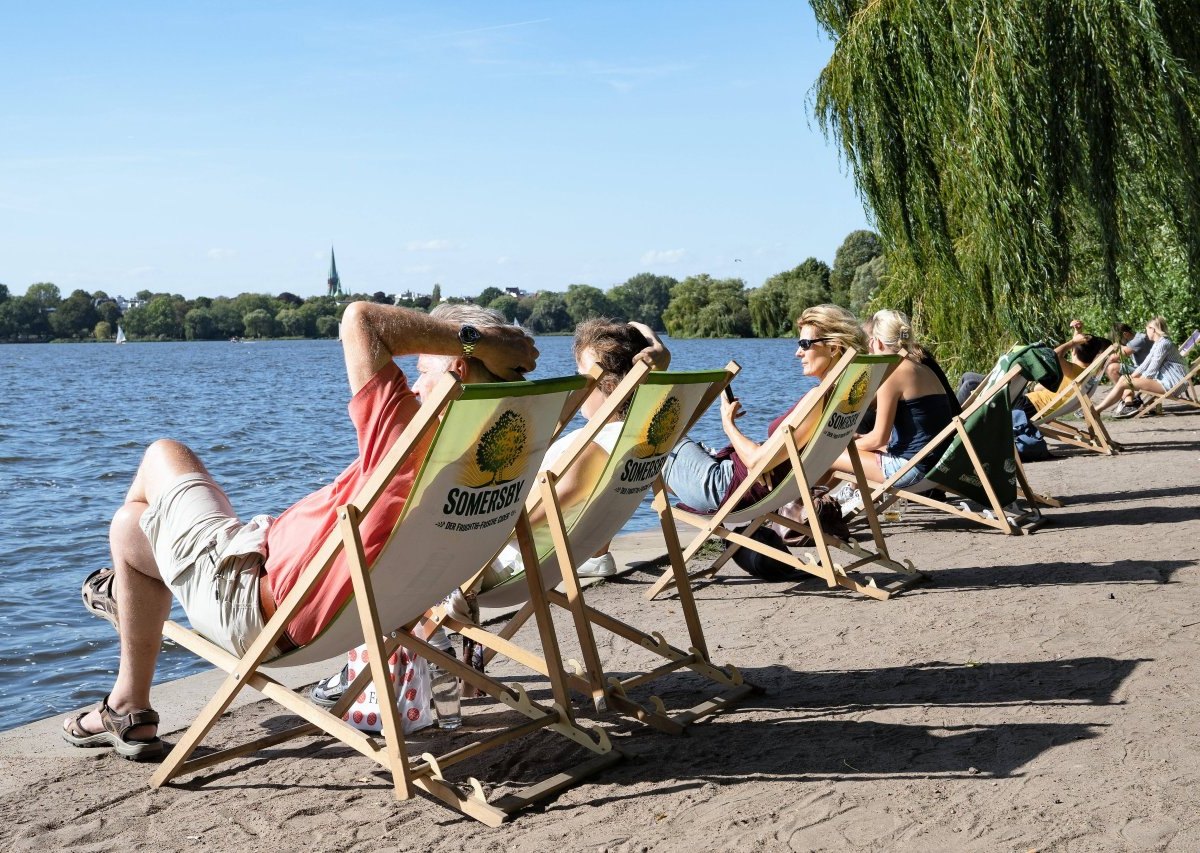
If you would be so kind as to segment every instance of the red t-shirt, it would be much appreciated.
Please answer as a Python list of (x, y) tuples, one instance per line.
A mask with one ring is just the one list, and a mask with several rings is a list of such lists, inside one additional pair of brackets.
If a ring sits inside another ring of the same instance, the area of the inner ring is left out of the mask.
[[(420, 407), (397, 364), (390, 362), (369, 380), (348, 403), (349, 415), (357, 430), (359, 457), (330, 484), (296, 503), (271, 523), (267, 535), (266, 572), (275, 601), (282, 602), (338, 523), (337, 509), (354, 501), (359, 491)], [(408, 456), (360, 527), (368, 565), (373, 562), (391, 534), (427, 449), (424, 445)], [(343, 552), (325, 578), (288, 624), (288, 636), (299, 646), (310, 642), (333, 618), (353, 592)]]

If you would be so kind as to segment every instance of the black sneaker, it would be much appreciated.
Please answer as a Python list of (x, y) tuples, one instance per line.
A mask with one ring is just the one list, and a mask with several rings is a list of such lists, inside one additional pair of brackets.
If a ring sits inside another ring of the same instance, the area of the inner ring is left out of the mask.
[(315, 704), (326, 709), (331, 708), (341, 699), (348, 685), (348, 664), (338, 672), (318, 682), (311, 687), (308, 693), (310, 700)]

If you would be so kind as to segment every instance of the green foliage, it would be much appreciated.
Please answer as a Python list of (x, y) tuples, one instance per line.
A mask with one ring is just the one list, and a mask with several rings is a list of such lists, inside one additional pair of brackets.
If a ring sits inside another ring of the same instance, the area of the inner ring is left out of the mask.
[(751, 334), (751, 323), (744, 283), (741, 279), (714, 279), (706, 274), (686, 278), (673, 289), (670, 303), (662, 318), (668, 332), (672, 337), (745, 337)]
[(861, 317), (865, 317), (869, 304), (885, 281), (887, 277), (887, 264), (885, 256), (880, 255), (862, 264), (855, 270), (848, 292), (848, 307), (852, 312)]
[(537, 295), (527, 322), (529, 329), (535, 333), (550, 334), (568, 331), (572, 328), (571, 319), (563, 294), (546, 291)]
[(615, 306), (615, 316), (642, 323), (654, 330), (664, 329), (663, 314), (670, 303), (672, 290), (679, 282), (674, 278), (646, 273), (640, 273), (630, 278), (610, 291), (609, 296)]
[(10, 292), (8, 286), (0, 282), (0, 303), (7, 301), (10, 297)]
[(336, 338), (339, 330), (339, 322), (336, 316), (324, 315), (317, 318), (315, 325), (317, 336), (321, 338)]
[(508, 294), (498, 287), (490, 286), (483, 289), (479, 295), (472, 300), (474, 303), (483, 307), (488, 307), (497, 299)]
[(94, 328), (93, 333), (94, 339), (99, 342), (107, 342), (113, 340), (115, 333), (111, 324), (104, 320), (99, 320)]
[(311, 337), (315, 329), (315, 322), (310, 326), (308, 319), (301, 311), (294, 308), (283, 308), (275, 315), (275, 328), (280, 336), (291, 337)]
[(434, 307), (442, 301), (441, 290), (440, 284), (435, 283), (432, 288), (429, 307)]
[(564, 298), (565, 306), (570, 317), (572, 324), (576, 325), (588, 319), (600, 317), (613, 318), (618, 312), (613, 301), (599, 289), (593, 286), (582, 284), (571, 284), (568, 288)]
[(514, 411), (506, 410), (488, 430), (480, 437), (476, 452), (476, 462), (482, 471), (492, 474), (491, 484), (499, 483), (503, 470), (517, 461), (525, 447), (527, 434), (527, 425), (524, 418)]
[(794, 320), (809, 306), (830, 302), (830, 267), (814, 258), (810, 258), (792, 270), (780, 273), (767, 280), (764, 285), (749, 293), (748, 306), (753, 334), (759, 337), (785, 337), (794, 334)]
[(883, 254), (883, 249), (878, 235), (868, 230), (855, 230), (848, 235), (836, 251), (833, 267), (829, 274), (830, 300), (844, 307), (850, 307), (852, 303), (850, 292), (855, 274), (860, 266)]
[(49, 317), (50, 327), (57, 338), (81, 339), (92, 336), (96, 324), (99, 320), (99, 316), (93, 304), (92, 295), (82, 290), (76, 290), (67, 298), (59, 302), (55, 311)]
[(662, 405), (655, 413), (647, 429), (646, 443), (652, 448), (654, 453), (665, 453), (673, 445), (676, 432), (679, 428), (682, 411), (681, 404), (678, 398), (672, 396), (667, 398)]
[(221, 336), (211, 310), (204, 308), (193, 308), (185, 314), (184, 323), (185, 338), (190, 341), (201, 340), (219, 340)]
[(32, 284), (27, 288), (25, 296), (32, 299), (45, 309), (56, 308), (62, 299), (59, 288), (54, 283), (40, 282)]
[(243, 316), (244, 333), (247, 337), (264, 338), (273, 336), (275, 329), (273, 316), (267, 310), (259, 308), (251, 311)]
[[(837, 44), (815, 87), (815, 109), (822, 127), (840, 142), (887, 249), (889, 276), (875, 302), (908, 309), (944, 351), (981, 366), (1013, 340), (1062, 339), (1069, 310), (1090, 301), (1102, 325), (1140, 308), (1140, 290), (1155, 310), (1200, 310), (1200, 44), (1200, 6), (1189, 0), (1089, 3), (1054, 0), (925, 0), (890, 4), (866, 0), (809, 0), (819, 21)], [(1154, 275), (1165, 266), (1182, 271), (1170, 284)]]
[(519, 303), (517, 298), (509, 294), (502, 294), (483, 306), (499, 311), (504, 314), (508, 321), (512, 322), (518, 319), (519, 311)]

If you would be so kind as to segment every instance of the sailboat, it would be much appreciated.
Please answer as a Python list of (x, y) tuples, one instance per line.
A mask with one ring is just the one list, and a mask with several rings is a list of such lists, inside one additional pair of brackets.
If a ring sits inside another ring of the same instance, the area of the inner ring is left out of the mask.
[(115, 342), (117, 344), (126, 344), (126, 337), (122, 327), (119, 324), (118, 327)]

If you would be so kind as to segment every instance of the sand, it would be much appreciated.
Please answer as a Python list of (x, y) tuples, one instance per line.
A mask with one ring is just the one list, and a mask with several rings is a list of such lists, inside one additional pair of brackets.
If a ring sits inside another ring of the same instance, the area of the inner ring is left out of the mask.
[[(735, 664), (766, 692), (675, 737), (591, 713), (628, 759), (495, 830), (463, 817), (424, 796), (397, 803), (388, 776), (359, 755), (324, 738), (306, 739), (154, 791), (148, 788), (151, 767), (61, 745), (49, 720), (0, 737), (0, 844), (4, 849), (141, 850), (779, 850), (1194, 851), (1200, 849), (1200, 743), (1194, 706), (1200, 695), (1200, 507), (1196, 499), (1200, 452), (1200, 413), (1110, 424), (1128, 452), (1110, 458), (1057, 446), (1057, 459), (1028, 466), (1035, 487), (1068, 501), (1036, 535), (1011, 537), (911, 508), (888, 532), (893, 555), (911, 558), (933, 582), (882, 603), (813, 582), (768, 584), (753, 581), (733, 567), (697, 594), (714, 662)], [(496, 790), (520, 786), (579, 757), (563, 740), (543, 733), (462, 767)], [(651, 573), (635, 569), (588, 592), (596, 606), (683, 642), (674, 600), (644, 601)], [(234, 709), (209, 743), (289, 721), (276, 706), (260, 701)], [(463, 731), (414, 736), (413, 751), (460, 742), (501, 718), (495, 706), (473, 702)], [(698, 678), (675, 674), (656, 690), (671, 707), (696, 702), (710, 691)], [(155, 693), (166, 741), (188, 722), (169, 685)], [(644, 652), (602, 641), (609, 671), (625, 672), (648, 662)], [(653, 535), (627, 538), (619, 555), (624, 565), (662, 552)], [(520, 678), (535, 699), (548, 697), (542, 680), (505, 662), (492, 671)]]

